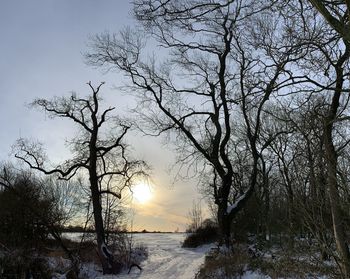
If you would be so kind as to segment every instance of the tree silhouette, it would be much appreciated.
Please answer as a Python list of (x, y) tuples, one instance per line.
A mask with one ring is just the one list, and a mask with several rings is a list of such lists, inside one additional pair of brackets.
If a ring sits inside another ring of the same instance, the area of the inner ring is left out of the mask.
[[(121, 191), (126, 187), (130, 187), (136, 177), (145, 174), (144, 169), (147, 165), (142, 161), (132, 161), (127, 158), (126, 149), (123, 139), (130, 127), (122, 122), (117, 118), (110, 115), (115, 108), (110, 107), (101, 111), (99, 92), (103, 82), (97, 88), (88, 83), (92, 93), (88, 98), (82, 98), (73, 94), (69, 97), (54, 98), (53, 100), (39, 99), (35, 100), (31, 105), (41, 108), (52, 117), (66, 118), (78, 124), (80, 135), (70, 141), (74, 157), (53, 168), (46, 167), (46, 161), (42, 146), (37, 143), (32, 143), (24, 139), (18, 139), (15, 157), (27, 163), (33, 169), (37, 170), (47, 175), (56, 174), (62, 179), (70, 179), (79, 173), (88, 175), (97, 240), (98, 250), (104, 273), (118, 273), (122, 266), (114, 259), (112, 253), (107, 249), (105, 229), (102, 214), (101, 198), (105, 195), (112, 195), (117, 198), (121, 199)], [(114, 125), (113, 130), (108, 129), (108, 123)]]

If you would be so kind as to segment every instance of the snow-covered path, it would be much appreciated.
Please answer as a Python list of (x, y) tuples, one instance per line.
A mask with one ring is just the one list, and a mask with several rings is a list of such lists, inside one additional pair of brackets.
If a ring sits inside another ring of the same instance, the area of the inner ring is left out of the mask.
[[(130, 279), (134, 278), (141, 279), (193, 279), (204, 259), (205, 253), (212, 245), (206, 245), (196, 249), (189, 249), (181, 248), (181, 243), (184, 238), (184, 234), (143, 234), (141, 235), (135, 235), (135, 241), (143, 243), (148, 247), (149, 257), (142, 264), (143, 269), (141, 272), (136, 268), (133, 269), (130, 274), (125, 274), (113, 277), (114, 278)], [(101, 277), (105, 279), (109, 277)]]

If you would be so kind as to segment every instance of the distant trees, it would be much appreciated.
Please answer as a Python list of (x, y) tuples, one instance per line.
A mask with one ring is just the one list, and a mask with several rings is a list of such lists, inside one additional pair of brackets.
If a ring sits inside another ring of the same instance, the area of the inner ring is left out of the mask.
[(189, 211), (188, 214), (189, 224), (187, 230), (187, 231), (192, 232), (196, 231), (202, 224), (203, 220), (203, 215), (200, 201), (193, 201), (192, 207)]
[(32, 169), (37, 170), (47, 175), (56, 174), (61, 179), (68, 180), (80, 173), (87, 174), (89, 181), (89, 193), (92, 203), (93, 214), (99, 255), (104, 273), (118, 273), (121, 267), (119, 262), (114, 259), (106, 244), (106, 229), (103, 217), (103, 210), (102, 206), (105, 202), (105, 196), (112, 196), (120, 200), (122, 190), (126, 187), (131, 187), (133, 179), (139, 176), (145, 174), (144, 170), (146, 166), (143, 161), (132, 160), (128, 159), (126, 147), (123, 140), (130, 126), (122, 123), (116, 116), (110, 115), (115, 107), (102, 108), (101, 99), (99, 94), (102, 84), (95, 88), (88, 82), (91, 93), (88, 97), (83, 98), (73, 94), (69, 97), (58, 97), (51, 100), (41, 99), (35, 100), (32, 105), (41, 109), (51, 117), (69, 119), (79, 127), (79, 134), (69, 142), (74, 157), (53, 168), (47, 167), (47, 161), (41, 145), (21, 139), (17, 142), (15, 157), (25, 162)]

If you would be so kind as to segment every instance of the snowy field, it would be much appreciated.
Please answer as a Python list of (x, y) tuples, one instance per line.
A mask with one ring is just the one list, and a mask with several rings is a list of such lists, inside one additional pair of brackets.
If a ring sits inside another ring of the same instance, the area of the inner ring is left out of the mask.
[[(145, 234), (139, 233), (137, 234), (133, 234), (133, 241), (135, 245), (142, 244), (148, 248), (148, 258), (142, 262), (141, 266), (144, 270), (140, 271), (136, 268), (133, 268), (130, 274), (122, 274), (115, 276), (96, 276), (96, 274), (91, 273), (91, 278), (110, 279), (130, 279), (134, 278), (141, 279), (193, 279), (200, 266), (204, 261), (205, 253), (214, 245), (205, 245), (196, 249), (182, 248), (181, 245), (185, 237), (185, 234), (179, 233), (149, 233)], [(70, 239), (79, 238), (80, 234), (66, 234)]]
[(149, 257), (142, 264), (143, 271), (135, 269), (128, 275), (127, 274), (116, 277), (119, 278), (159, 279), (175, 279), (179, 278), (184, 279), (193, 279), (200, 266), (204, 261), (205, 252), (210, 249), (211, 245), (206, 245), (196, 249), (181, 248), (181, 244), (186, 234), (151, 234), (134, 234), (134, 241), (137, 243), (141, 243), (148, 247)]
[[(147, 247), (148, 253), (148, 258), (141, 263), (142, 272), (134, 266), (129, 275), (125, 272), (117, 275), (101, 275), (100, 268), (92, 264), (85, 264), (81, 271), (84, 278), (95, 279), (194, 279), (204, 261), (205, 255), (211, 248), (216, 246), (213, 244), (205, 245), (195, 249), (183, 248), (181, 246), (186, 234), (180, 233), (139, 233), (137, 234), (132, 234), (132, 241), (135, 247), (141, 245)], [(262, 274), (259, 270), (254, 271), (246, 270), (236, 278), (243, 279), (271, 279), (270, 276)], [(220, 279), (233, 278), (225, 276), (225, 271), (220, 268), (214, 272), (210, 278)], [(65, 237), (79, 242), (81, 237), (81, 233), (65, 233)], [(325, 275), (313, 275), (307, 276), (307, 272), (304, 278), (311, 279), (330, 279)], [(289, 277), (279, 277), (279, 279), (292, 279), (296, 277), (291, 276)], [(277, 249), (274, 253), (276, 260), (279, 258)], [(272, 255), (267, 254), (262, 257), (272, 258)], [(54, 278), (67, 279), (63, 276)], [(308, 256), (305, 260), (309, 260)]]

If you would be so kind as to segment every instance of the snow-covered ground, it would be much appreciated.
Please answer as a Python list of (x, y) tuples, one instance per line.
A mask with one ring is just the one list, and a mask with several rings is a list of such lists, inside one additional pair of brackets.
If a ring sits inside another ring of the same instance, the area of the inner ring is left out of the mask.
[[(109, 275), (102, 276), (96, 265), (91, 264), (85, 264), (82, 272), (83, 278), (96, 279), (194, 279), (201, 265), (204, 261), (205, 255), (215, 244), (205, 245), (195, 249), (182, 248), (181, 246), (186, 234), (176, 233), (139, 233), (132, 235), (134, 247), (141, 245), (147, 247), (148, 251), (148, 258), (140, 264), (144, 270), (140, 271), (135, 266), (129, 274), (125, 273), (113, 276)], [(271, 279), (271, 277), (263, 274), (257, 270), (253, 271), (249, 270), (245, 270), (245, 272), (236, 277), (242, 279)], [(219, 279), (232, 278), (225, 276), (225, 272), (219, 268), (211, 278)], [(80, 240), (81, 234), (65, 234), (65, 237), (76, 240)], [(321, 276), (311, 275), (304, 278), (312, 278), (325, 279), (330, 278), (325, 275)], [(265, 254), (263, 257), (270, 259), (273, 255)], [(277, 249), (273, 256), (278, 258)], [(64, 276), (58, 278), (66, 279)], [(286, 277), (291, 279), (294, 277)]]
[(139, 243), (145, 245), (148, 249), (148, 259), (143, 262), (141, 266), (144, 270), (140, 271), (135, 267), (129, 274), (123, 274), (116, 276), (100, 276), (96, 278), (104, 279), (110, 278), (117, 279), (129, 279), (133, 278), (142, 279), (193, 279), (200, 266), (204, 261), (205, 253), (214, 245), (206, 245), (196, 249), (181, 248), (181, 244), (186, 234), (156, 234), (150, 233), (148, 234), (134, 234), (134, 239), (135, 243)]

